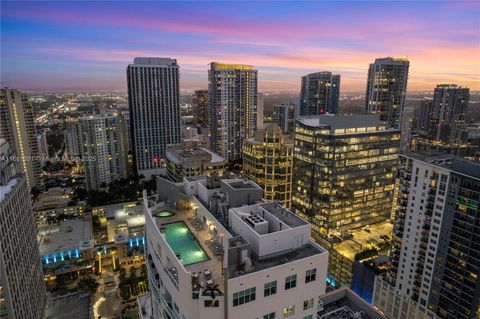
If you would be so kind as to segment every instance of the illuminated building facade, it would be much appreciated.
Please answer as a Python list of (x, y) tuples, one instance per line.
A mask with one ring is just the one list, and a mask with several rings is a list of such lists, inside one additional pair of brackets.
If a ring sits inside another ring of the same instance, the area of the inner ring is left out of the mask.
[(128, 173), (128, 154), (126, 148), (127, 143), (125, 137), (125, 132), (121, 121), (117, 115), (92, 115), (79, 118), (79, 126), (81, 146), (81, 155), (84, 166), (84, 171), (87, 190), (94, 190), (100, 188), (103, 183), (108, 184), (119, 179), (126, 178)]
[(426, 119), (425, 123), (426, 138), (432, 141), (439, 142), (445, 144), (461, 144), (466, 142), (468, 135), (466, 128), (465, 115), (469, 99), (469, 89), (453, 84), (441, 84), (435, 88), (433, 100)]
[(144, 192), (146, 264), (149, 284), (150, 309), (144, 313), (152, 313), (154, 319), (175, 318), (204, 319), (287, 318), (316, 318), (317, 311), (329, 302), (320, 298), (325, 294), (328, 252), (310, 239), (312, 225), (279, 204), (262, 200), (262, 189), (252, 181), (243, 179), (226, 179), (199, 177), (185, 178), (182, 183), (174, 183), (159, 177), (157, 181), (158, 194), (155, 200), (149, 200)]
[(44, 314), (47, 297), (44, 282), (36, 236), (36, 230), (34, 217), (31, 206), (30, 191), (26, 181), (26, 176), (18, 171), (18, 161), (12, 160), (13, 152), (5, 139), (0, 138), (0, 317), (15, 318), (44, 318)]
[(370, 64), (368, 75), (366, 94), (366, 113), (380, 114), (380, 120), (388, 123), (387, 126), (392, 128), (401, 129), (405, 104), (409, 65), (409, 61), (405, 58), (388, 57), (376, 59), (374, 63)]
[(209, 94), (208, 90), (196, 90), (194, 93), (193, 100), (194, 120), (197, 125), (204, 127), (208, 127), (209, 125), (210, 112), (209, 111), (210, 106), (209, 105)]
[(16, 89), (5, 88), (0, 90), (0, 137), (3, 137), (10, 145), (16, 155), (20, 160), (20, 168), (26, 176), (28, 187), (42, 189), (43, 185), (41, 177), (41, 161), (36, 135), (35, 121), (32, 104), (30, 103), (26, 94)]
[(134, 169), (138, 175), (143, 175), (147, 180), (154, 174), (159, 174), (165, 171), (165, 155), (166, 145), (181, 143), (180, 107), (179, 96), (179, 67), (175, 59), (141, 57), (143, 58), (135, 58), (133, 64), (128, 65), (127, 70), (128, 97), (130, 114), (131, 140), (134, 158)]
[(176, 182), (182, 182), (184, 177), (199, 176), (210, 176), (214, 174), (218, 176), (222, 176), (225, 170), (227, 162), (224, 158), (213, 152), (205, 148), (187, 148), (181, 145), (172, 145), (167, 147), (166, 153), (167, 169), (167, 176), (169, 180)]
[(210, 64), (209, 77), (210, 121), (210, 148), (228, 161), (232, 161), (241, 160), (241, 153), (243, 141), (253, 136), (256, 129), (257, 121), (257, 71), (251, 65), (231, 64), (213, 62)]
[(312, 223), (313, 236), (319, 243), (330, 250), (329, 271), (338, 285), (351, 285), (352, 262), (345, 259), (343, 255), (335, 251), (334, 246), (348, 237), (349, 231), (382, 222), (390, 218), (392, 197), (394, 191), (397, 157), (400, 141), (400, 134), (398, 130), (385, 128), (378, 115), (364, 114), (366, 115), (344, 116), (324, 115), (300, 118), (296, 121), (293, 172), (292, 210)]
[(327, 113), (332, 114), (338, 114), (340, 90), (340, 75), (335, 75), (327, 71), (312, 73), (302, 77), (300, 99), (300, 116), (311, 115), (318, 115)]
[[(480, 164), (459, 159), (448, 154), (422, 153), (408, 153), (400, 155), (399, 184), (395, 215), (395, 223), (390, 268), (385, 280), (391, 286), (386, 290), (394, 290), (396, 294), (408, 299), (415, 305), (416, 311), (427, 315), (433, 312), (440, 318), (448, 318), (471, 319), (478, 318), (480, 297), (480, 265), (478, 261), (480, 236), (479, 228), (480, 222)], [(374, 304), (383, 309), (391, 310), (392, 299), (385, 299), (385, 283), (379, 282), (374, 291)], [(401, 308), (393, 312), (395, 318), (404, 318)]]
[(254, 137), (249, 139), (244, 142), (243, 149), (243, 173), (249, 179), (257, 183), (263, 190), (263, 196), (266, 201), (277, 201), (284, 207), (290, 208), (291, 204), (292, 175), (293, 153), (293, 142), (288, 136), (284, 135), (279, 126), (275, 124), (269, 124), (263, 129), (258, 129)]
[(81, 140), (80, 142), (81, 135), (79, 130), (78, 119), (74, 118), (67, 118), (65, 121), (65, 134), (64, 132), (66, 148), (70, 157), (75, 157), (80, 156), (81, 152)]

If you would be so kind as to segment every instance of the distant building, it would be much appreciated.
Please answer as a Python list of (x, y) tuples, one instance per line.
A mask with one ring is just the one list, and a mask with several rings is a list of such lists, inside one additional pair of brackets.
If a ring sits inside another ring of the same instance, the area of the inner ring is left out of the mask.
[[(161, 178), (157, 179), (158, 196), (156, 201), (144, 200), (146, 215), (146, 262), (149, 282), (151, 310), (142, 311), (142, 316), (151, 313), (156, 318), (224, 319), (265, 318), (314, 318), (321, 304), (320, 297), (325, 293), (328, 252), (310, 240), (311, 225), (277, 203), (266, 203), (262, 201), (262, 189), (251, 181), (240, 179), (184, 178), (183, 183), (174, 183)], [(149, 302), (142, 299), (142, 305), (148, 308)]]
[(85, 202), (81, 202), (77, 203), (73, 202), (71, 198), (73, 191), (72, 189), (63, 189), (59, 187), (48, 188), (48, 191), (41, 193), (37, 198), (33, 205), (36, 224), (38, 229), (41, 229), (50, 225), (58, 224), (61, 220), (68, 219), (75, 219), (81, 217), (85, 210)]
[[(477, 228), (480, 222), (480, 164), (455, 158), (448, 154), (420, 152), (422, 153), (408, 153), (400, 155), (399, 179), (395, 207), (395, 224), (390, 266), (386, 279), (390, 287), (379, 281), (374, 294), (374, 304), (384, 311), (393, 313), (392, 318), (405, 318), (400, 308), (392, 309), (392, 304), (398, 305), (394, 298), (384, 299), (389, 295), (398, 295), (413, 302), (416, 311), (431, 317), (433, 311), (439, 318), (478, 319), (480, 304), (480, 268), (477, 257), (480, 252), (478, 245), (471, 244), (480, 242), (480, 233)], [(393, 289), (395, 293), (384, 293)]]
[(194, 118), (195, 124), (199, 125), (203, 127), (209, 127), (210, 110), (209, 99), (209, 90), (196, 90), (194, 93), (193, 102), (193, 106)]
[(37, 139), (37, 143), (39, 151), (40, 160), (42, 164), (48, 159), (49, 155), (48, 148), (47, 137), (46, 131), (41, 131), (43, 132), (38, 133), (36, 137)]
[(370, 64), (368, 75), (366, 94), (366, 113), (380, 114), (380, 120), (388, 123), (387, 126), (393, 128), (400, 129), (403, 122), (403, 115), (405, 104), (409, 65), (409, 61), (405, 58), (388, 57), (384, 58), (376, 59), (374, 63)]
[(325, 113), (334, 114), (338, 113), (339, 106), (340, 86), (340, 75), (326, 71), (320, 72), (312, 73), (302, 77), (300, 99), (300, 116), (327, 114)]
[(282, 104), (277, 104), (273, 106), (273, 114), (272, 121), (281, 127), (281, 128), (285, 134), (293, 134), (295, 126), (295, 122), (297, 110), (296, 110), (298, 106), (293, 103), (280, 103)]
[(446, 144), (462, 144), (467, 141), (468, 135), (466, 130), (465, 115), (469, 99), (469, 89), (453, 84), (443, 84), (436, 87), (427, 122), (426, 133), (426, 138), (434, 142)]
[(166, 146), (170, 144), (177, 144), (181, 142), (179, 87), (179, 67), (175, 59), (165, 58), (147, 58), (135, 58), (133, 64), (128, 65), (127, 72), (128, 95), (130, 112), (131, 137), (134, 160), (134, 167), (137, 174), (149, 179), (152, 175), (161, 173), (165, 171), (165, 156)]
[(116, 180), (126, 178), (128, 173), (128, 155), (126, 149), (125, 132), (121, 121), (117, 115), (91, 115), (79, 118), (79, 128), (81, 135), (81, 155), (84, 168), (85, 179), (87, 190), (95, 190), (100, 188), (102, 184), (109, 184)]
[(416, 110), (415, 115), (415, 131), (420, 134), (425, 135), (429, 134), (428, 133), (429, 128), (431, 125), (430, 120), (432, 119), (433, 101), (431, 98), (424, 98), (421, 102), (419, 108)]
[(120, 110), (120, 114), (123, 126), (125, 133), (125, 140), (126, 148), (127, 152), (132, 152), (132, 148), (131, 131), (130, 112), (125, 110), (121, 111)]
[(213, 62), (210, 64), (209, 77), (210, 123), (210, 138), (211, 149), (230, 162), (240, 160), (243, 141), (253, 136), (257, 125), (257, 87), (258, 76), (257, 71), (251, 65), (231, 64)]
[(271, 123), (262, 129), (258, 129), (254, 137), (245, 140), (243, 148), (243, 174), (249, 179), (257, 183), (263, 190), (263, 198), (269, 201), (278, 201), (283, 207), (290, 208), (291, 203), (293, 151), (293, 141), (288, 136), (284, 135), (278, 125)]
[(81, 139), (81, 134), (79, 126), (78, 118), (67, 118), (65, 121), (65, 134), (64, 132), (66, 148), (69, 156), (72, 157), (79, 157), (81, 154), (81, 148), (82, 144)]
[(400, 139), (400, 131), (386, 128), (381, 122), (378, 115), (365, 114), (352, 116), (324, 115), (300, 118), (296, 121), (293, 172), (292, 208), (294, 212), (314, 225), (312, 237), (330, 251), (329, 272), (337, 284), (350, 286), (352, 277), (352, 262), (346, 262), (346, 267), (338, 267), (344, 260), (344, 256), (335, 250), (335, 244), (342, 241), (352, 230), (385, 221), (390, 217)]
[(225, 171), (227, 162), (224, 158), (213, 152), (205, 148), (189, 148), (179, 145), (172, 145), (167, 147), (166, 155), (167, 163), (167, 176), (169, 180), (176, 182), (182, 182), (184, 177), (201, 176), (209, 176), (214, 175), (221, 176)]
[(36, 227), (31, 205), (30, 190), (27, 184), (25, 175), (20, 173), (17, 162), (12, 158), (15, 154), (5, 139), (0, 138), (0, 271), (0, 317), (15, 318), (43, 318), (47, 299), (36, 236)]
[(257, 93), (257, 125), (256, 123), (257, 128), (260, 128), (264, 126), (264, 94), (262, 93)]
[(41, 177), (41, 163), (38, 145), (36, 138), (37, 134), (35, 126), (35, 121), (32, 104), (28, 100), (27, 94), (16, 89), (5, 88), (0, 90), (0, 137), (3, 137), (10, 145), (13, 151), (19, 159), (21, 171), (25, 173), (28, 187), (31, 188), (35, 187), (39, 189), (43, 189), (43, 183)]

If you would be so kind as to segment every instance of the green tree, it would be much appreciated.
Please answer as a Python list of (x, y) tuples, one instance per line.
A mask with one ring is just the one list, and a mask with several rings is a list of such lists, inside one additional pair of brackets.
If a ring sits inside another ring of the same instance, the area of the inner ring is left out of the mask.
[(86, 276), (81, 279), (80, 280), (77, 286), (79, 290), (85, 293), (85, 292), (89, 292), (93, 294), (97, 291), (99, 285), (98, 284), (94, 278), (90, 276)]

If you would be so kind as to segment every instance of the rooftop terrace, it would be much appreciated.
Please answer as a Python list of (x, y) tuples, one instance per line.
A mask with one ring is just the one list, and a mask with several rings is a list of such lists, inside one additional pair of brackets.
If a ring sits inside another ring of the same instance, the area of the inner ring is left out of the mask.
[(341, 288), (330, 292), (320, 297), (323, 304), (321, 310), (318, 311), (318, 319), (384, 319), (385, 317), (377, 311), (370, 305), (348, 288)]

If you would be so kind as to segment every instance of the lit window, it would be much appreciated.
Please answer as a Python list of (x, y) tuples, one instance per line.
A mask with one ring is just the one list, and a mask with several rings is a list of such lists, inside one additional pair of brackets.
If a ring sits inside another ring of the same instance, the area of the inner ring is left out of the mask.
[(294, 315), (295, 313), (295, 305), (290, 305), (292, 306), (289, 306), (283, 309), (283, 317), (286, 318)]
[(312, 298), (305, 300), (303, 303), (303, 310), (305, 310), (309, 309), (313, 307), (313, 298)]

